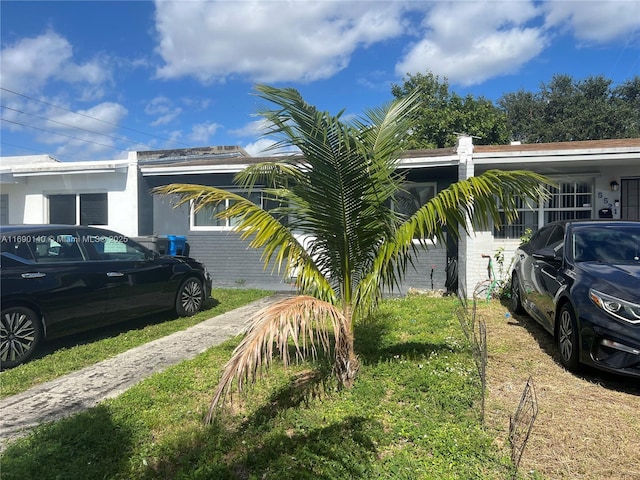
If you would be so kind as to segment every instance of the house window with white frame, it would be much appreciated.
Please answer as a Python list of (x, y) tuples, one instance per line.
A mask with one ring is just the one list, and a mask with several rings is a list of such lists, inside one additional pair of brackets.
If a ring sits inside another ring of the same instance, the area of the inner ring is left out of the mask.
[[(233, 218), (227, 219), (217, 217), (217, 214), (229, 208), (232, 204), (232, 200), (226, 200), (215, 205), (208, 205), (201, 208), (194, 212), (194, 205), (192, 204), (192, 211), (190, 228), (193, 230), (221, 230), (230, 229), (237, 224), (237, 220)], [(252, 191), (251, 193), (235, 191), (235, 193), (247, 198), (257, 205), (262, 207), (263, 198), (260, 191)]]
[(551, 196), (543, 203), (539, 200), (537, 202), (530, 199), (524, 201), (518, 198), (518, 217), (512, 224), (507, 224), (505, 217), (501, 212), (502, 222), (499, 229), (494, 227), (494, 237), (504, 239), (520, 239), (528, 228), (534, 231), (548, 223), (559, 220), (589, 219), (593, 217), (594, 194), (594, 178), (587, 178), (568, 181), (560, 181), (557, 187), (550, 187)]

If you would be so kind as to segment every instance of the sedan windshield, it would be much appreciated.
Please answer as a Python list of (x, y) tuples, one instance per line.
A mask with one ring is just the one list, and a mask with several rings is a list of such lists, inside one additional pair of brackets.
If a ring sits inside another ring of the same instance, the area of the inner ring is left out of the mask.
[(636, 226), (609, 226), (605, 227), (592, 226), (573, 229), (572, 243), (573, 256), (576, 262), (585, 262), (589, 261), (609, 263), (629, 263), (640, 262), (640, 229)]

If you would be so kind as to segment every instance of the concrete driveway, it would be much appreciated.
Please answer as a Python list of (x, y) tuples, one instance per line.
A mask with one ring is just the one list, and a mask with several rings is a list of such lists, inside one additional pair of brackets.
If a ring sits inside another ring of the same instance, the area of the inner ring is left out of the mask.
[(251, 316), (261, 309), (290, 295), (286, 294), (277, 294), (204, 321), (192, 327), (137, 347), (104, 361), (32, 388), (24, 392), (0, 400), (0, 453), (12, 441), (27, 434), (34, 427), (42, 423), (55, 421), (93, 407), (104, 399), (115, 397), (145, 378), (181, 361), (193, 358), (207, 349), (243, 332)]

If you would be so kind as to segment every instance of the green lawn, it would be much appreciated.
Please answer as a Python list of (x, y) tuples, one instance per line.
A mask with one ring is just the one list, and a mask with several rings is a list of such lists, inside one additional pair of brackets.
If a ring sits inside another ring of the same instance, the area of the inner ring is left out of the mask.
[(12, 444), (1, 457), (2, 480), (21, 479), (239, 479), (505, 479), (513, 474), (509, 459), (479, 422), (480, 386), (471, 353), (454, 312), (457, 300), (416, 296), (385, 301), (375, 317), (356, 329), (356, 347), (362, 364), (355, 385), (351, 390), (319, 392), (317, 396), (306, 395), (291, 382), (293, 375), (311, 367), (304, 364), (286, 372), (278, 366), (244, 396), (234, 396), (234, 404), (221, 412), (212, 427), (201, 424), (221, 369), (239, 339), (234, 339), (152, 377), (119, 396), (81, 414), (37, 429), (33, 434)]

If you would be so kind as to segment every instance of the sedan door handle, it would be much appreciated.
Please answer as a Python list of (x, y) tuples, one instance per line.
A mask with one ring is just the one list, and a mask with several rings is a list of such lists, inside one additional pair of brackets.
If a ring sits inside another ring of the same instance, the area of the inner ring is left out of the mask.
[(27, 279), (38, 278), (42, 278), (46, 276), (46, 274), (41, 272), (32, 272), (28, 273), (25, 273), (21, 274), (21, 277)]
[(124, 273), (118, 272), (107, 272), (106, 276), (107, 275), (109, 277), (123, 277), (124, 275)]

